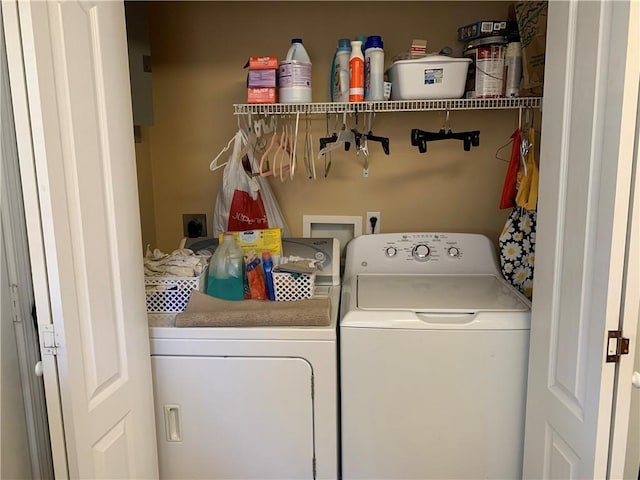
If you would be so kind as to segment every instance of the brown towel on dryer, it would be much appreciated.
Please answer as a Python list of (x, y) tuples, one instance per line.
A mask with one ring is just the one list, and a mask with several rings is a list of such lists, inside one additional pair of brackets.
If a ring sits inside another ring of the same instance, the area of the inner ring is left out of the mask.
[(326, 326), (330, 324), (330, 313), (331, 307), (329, 298), (314, 298), (297, 301), (285, 302), (254, 300), (230, 301), (216, 298), (194, 290), (185, 311), (176, 315), (175, 327), (254, 327), (277, 326)]

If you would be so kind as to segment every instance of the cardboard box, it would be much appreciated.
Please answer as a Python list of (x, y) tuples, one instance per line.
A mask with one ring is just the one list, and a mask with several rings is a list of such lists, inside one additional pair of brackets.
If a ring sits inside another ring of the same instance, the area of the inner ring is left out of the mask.
[(412, 44), (409, 51), (410, 58), (420, 58), (426, 56), (427, 50), (427, 41), (420, 39), (413, 39)]
[(261, 70), (278, 69), (278, 58), (275, 56), (251, 56), (243, 68), (248, 68), (251, 70)]
[(533, 1), (520, 1), (515, 3), (515, 9), (522, 48), (522, 63), (523, 79), (521, 87), (521, 96), (542, 96), (544, 79), (548, 2), (544, 1), (539, 2)]
[(276, 87), (277, 70), (273, 69), (265, 70), (250, 70), (248, 73), (247, 82), (247, 86), (252, 88), (271, 87)]
[(264, 87), (258, 88), (248, 87), (247, 90), (247, 103), (252, 104), (268, 104), (277, 102), (277, 89), (274, 87)]
[(514, 21), (498, 20), (483, 20), (458, 28), (458, 40), (464, 42), (487, 36), (505, 35), (512, 31), (517, 32), (517, 25)]

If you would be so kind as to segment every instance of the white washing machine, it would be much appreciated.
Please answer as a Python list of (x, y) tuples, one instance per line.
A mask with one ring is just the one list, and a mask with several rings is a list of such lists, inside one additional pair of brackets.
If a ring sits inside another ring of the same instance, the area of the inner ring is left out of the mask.
[(348, 244), (343, 278), (340, 329), (340, 370), (342, 479), (510, 479), (521, 478), (530, 320), (530, 302), (502, 279), (493, 244), (483, 235), (448, 233), (403, 233), (360, 236)]
[(150, 315), (150, 339), (155, 401), (160, 476), (164, 479), (336, 479), (338, 474), (337, 355), (336, 337), (340, 284), (340, 257), (338, 241), (333, 239), (283, 239), (283, 254), (324, 259), (324, 268), (316, 277), (315, 296), (329, 296), (331, 300), (331, 324), (323, 327), (250, 327), (244, 328), (174, 327), (174, 315)]

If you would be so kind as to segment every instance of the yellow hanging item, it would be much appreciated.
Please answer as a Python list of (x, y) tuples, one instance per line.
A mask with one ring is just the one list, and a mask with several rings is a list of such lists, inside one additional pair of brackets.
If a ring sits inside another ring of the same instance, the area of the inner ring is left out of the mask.
[(530, 211), (536, 210), (538, 193), (539, 172), (535, 157), (535, 145), (534, 140), (535, 131), (533, 127), (529, 127), (527, 136), (529, 144), (526, 153), (523, 158), (524, 168), (520, 168), (518, 172), (518, 190), (516, 196), (516, 205)]

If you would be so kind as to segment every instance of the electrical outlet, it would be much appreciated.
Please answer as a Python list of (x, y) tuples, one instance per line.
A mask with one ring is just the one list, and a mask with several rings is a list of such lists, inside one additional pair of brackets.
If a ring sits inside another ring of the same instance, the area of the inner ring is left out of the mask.
[(206, 237), (207, 235), (206, 214), (183, 214), (183, 233), (185, 237), (195, 238), (200, 237)]
[(381, 232), (380, 212), (367, 212), (365, 219), (365, 227), (366, 234), (376, 234)]

